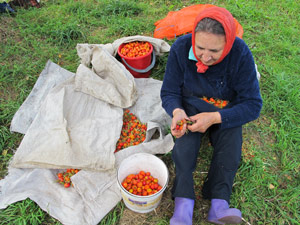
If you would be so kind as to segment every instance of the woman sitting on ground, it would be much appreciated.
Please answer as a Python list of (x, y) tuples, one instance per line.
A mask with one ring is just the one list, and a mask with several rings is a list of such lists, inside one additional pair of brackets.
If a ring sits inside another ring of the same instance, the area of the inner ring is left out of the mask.
[[(168, 60), (165, 74), (161, 91), (162, 104), (167, 113), (172, 117), (171, 132), (176, 138), (174, 147), (172, 151), (172, 158), (175, 164), (176, 175), (172, 191), (172, 195), (175, 200), (174, 214), (170, 221), (170, 225), (181, 224), (192, 224), (195, 195), (193, 177), (202, 138), (207, 131), (214, 150), (208, 174), (202, 190), (203, 198), (211, 200), (211, 206), (208, 215), (208, 221), (215, 224), (237, 224), (242, 221), (241, 211), (235, 208), (229, 208), (231, 192), (235, 176), (241, 159), (242, 137), (242, 125), (258, 118), (262, 107), (262, 102), (254, 59), (248, 47), (242, 39), (236, 37), (235, 23), (232, 15), (226, 9), (218, 7), (211, 7), (201, 12), (196, 19), (192, 34), (182, 36), (172, 45)], [(193, 124), (184, 123), (183, 129), (176, 129), (177, 122), (183, 120), (191, 120)], [(217, 99), (221, 100), (222, 104), (217, 107), (212, 104)], [(208, 103), (205, 98), (212, 99)]]

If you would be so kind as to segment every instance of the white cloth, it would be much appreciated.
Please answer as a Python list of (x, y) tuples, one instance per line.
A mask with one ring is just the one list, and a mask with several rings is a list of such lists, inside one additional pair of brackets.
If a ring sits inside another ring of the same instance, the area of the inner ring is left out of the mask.
[(106, 51), (103, 47), (95, 47), (92, 52), (92, 69), (85, 65), (81, 64), (78, 68), (76, 74), (75, 81), (76, 91), (79, 91), (95, 97), (102, 100), (107, 103), (120, 107), (125, 108), (129, 107), (134, 104), (137, 98), (135, 83), (133, 77), (120, 62)]
[(122, 126), (122, 122), (123, 110), (100, 100), (92, 96), (75, 91), (75, 78), (73, 77), (52, 89), (43, 103), (36, 117), (29, 128), (15, 154), (10, 165), (17, 168), (40, 168), (59, 169), (73, 168), (93, 170), (105, 170), (114, 168), (114, 156), (115, 144), (119, 137)]
[[(15, 115), (11, 130), (26, 133), (10, 164), (8, 174), (4, 179), (0, 180), (0, 209), (6, 208), (9, 204), (29, 198), (36, 202), (42, 209), (64, 224), (76, 225), (83, 224), (97, 224), (121, 199), (120, 191), (117, 185), (116, 174), (119, 164), (128, 156), (138, 152), (145, 152), (153, 154), (163, 154), (169, 152), (174, 145), (172, 136), (165, 131), (171, 120), (162, 108), (160, 98), (160, 89), (163, 82), (149, 78), (134, 79), (120, 62), (116, 60), (104, 47), (96, 46), (85, 57), (89, 58), (91, 65), (81, 64), (78, 68), (76, 74), (66, 71), (50, 61), (47, 64), (31, 93)], [(123, 108), (129, 108), (142, 122), (147, 124), (146, 140), (141, 144), (129, 147), (118, 152), (114, 152), (122, 127)], [(56, 181), (56, 175), (61, 169), (76, 168), (82, 170), (71, 178), (75, 188), (65, 188)], [(81, 54), (82, 61), (87, 61)]]
[(50, 90), (58, 84), (75, 75), (75, 74), (64, 69), (58, 65), (53, 63), (49, 60), (41, 73), (30, 94), (26, 99), (18, 110), (15, 114), (12, 120), (10, 129), (12, 132), (16, 132), (20, 133), (25, 134), (38, 112), (41, 105), (43, 101), (48, 94)]

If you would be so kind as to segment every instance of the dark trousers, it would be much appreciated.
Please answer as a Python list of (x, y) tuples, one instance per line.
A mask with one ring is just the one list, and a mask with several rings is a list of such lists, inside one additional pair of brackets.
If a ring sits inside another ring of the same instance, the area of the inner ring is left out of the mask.
[[(226, 129), (221, 129), (219, 125), (214, 125), (208, 129), (210, 141), (214, 149), (214, 150), (207, 178), (206, 179), (202, 191), (204, 199), (223, 199), (230, 202), (230, 194), (231, 196), (233, 182), (241, 159), (242, 135), (242, 127), (238, 127)], [(193, 175), (195, 168), (203, 134), (198, 132), (189, 132), (180, 138), (176, 139), (174, 147), (172, 151), (172, 158), (175, 164), (175, 169), (176, 175), (172, 191), (173, 198), (178, 197), (183, 197), (193, 199), (195, 198)], [(190, 116), (200, 112), (196, 109), (189, 105), (185, 105), (185, 110), (188, 116)]]

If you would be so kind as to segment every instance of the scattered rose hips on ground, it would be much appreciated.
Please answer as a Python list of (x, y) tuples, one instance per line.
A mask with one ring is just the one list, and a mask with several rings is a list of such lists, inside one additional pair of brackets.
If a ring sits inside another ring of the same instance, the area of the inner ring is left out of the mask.
[(118, 141), (117, 142), (115, 152), (117, 152), (127, 147), (137, 145), (141, 143), (145, 140), (146, 136), (147, 125), (142, 123), (141, 122), (138, 118), (127, 109), (124, 111), (123, 118), (123, 124), (120, 137)]
[(126, 44), (121, 48), (120, 53), (124, 56), (132, 58), (139, 57), (145, 55), (149, 52), (151, 48), (150, 47), (150, 43), (146, 42), (142, 42), (136, 41), (135, 42), (131, 42)]
[(126, 177), (122, 182), (122, 186), (129, 192), (135, 195), (142, 196), (148, 196), (156, 193), (162, 189), (162, 186), (159, 185), (159, 183), (158, 179), (153, 177), (150, 172), (141, 171), (137, 174), (131, 174)]
[(248, 143), (244, 142), (246, 143), (243, 143), (242, 150), (242, 158), (244, 162), (247, 162), (251, 160), (255, 157), (254, 152), (250, 150), (249, 146), (248, 148)]
[(228, 101), (215, 98), (208, 98), (204, 96), (203, 98), (200, 98), (210, 104), (212, 104), (217, 107), (222, 109), (222, 108), (226, 107), (226, 105), (230, 102)]
[(81, 170), (77, 169), (70, 169), (72, 168), (68, 169), (64, 172), (61, 172), (57, 174), (58, 179), (56, 180), (66, 188), (70, 187), (72, 185), (71, 178), (71, 177), (76, 174)]

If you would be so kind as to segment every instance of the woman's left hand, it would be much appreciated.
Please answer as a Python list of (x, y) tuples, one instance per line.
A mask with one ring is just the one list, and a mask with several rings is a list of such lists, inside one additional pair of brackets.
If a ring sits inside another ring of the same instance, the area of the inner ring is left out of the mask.
[(219, 112), (203, 112), (205, 113), (200, 113), (190, 117), (191, 120), (194, 121), (194, 124), (190, 125), (187, 126), (188, 130), (192, 131), (193, 132), (199, 132), (204, 133), (211, 125), (221, 123), (221, 116)]

